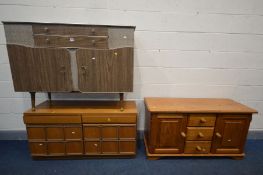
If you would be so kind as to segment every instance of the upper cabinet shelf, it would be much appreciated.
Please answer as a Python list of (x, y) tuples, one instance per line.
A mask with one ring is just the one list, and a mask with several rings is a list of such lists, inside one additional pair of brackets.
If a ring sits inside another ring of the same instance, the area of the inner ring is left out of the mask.
[(90, 25), (56, 24), (38, 23), (4, 22), (4, 26), (6, 35), (8, 53), (14, 86), (15, 91), (30, 92), (70, 92), (74, 91), (85, 92), (101, 92), (105, 93), (110, 92), (118, 93), (129, 92), (133, 91), (133, 61), (134, 33), (135, 27), (125, 26), (108, 26)]

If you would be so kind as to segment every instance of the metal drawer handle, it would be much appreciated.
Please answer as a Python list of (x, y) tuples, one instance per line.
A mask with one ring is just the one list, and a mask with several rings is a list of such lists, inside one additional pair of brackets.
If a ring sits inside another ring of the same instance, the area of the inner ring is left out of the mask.
[(205, 137), (204, 136), (204, 134), (200, 132), (199, 132), (198, 136), (201, 138)]
[(90, 59), (94, 60), (97, 58), (93, 57)]
[(202, 123), (206, 123), (207, 122), (205, 118), (201, 118), (200, 121)]
[(70, 42), (74, 42), (75, 40), (75, 38), (71, 37), (69, 39)]
[(75, 131), (73, 131), (70, 133), (75, 134)]
[(233, 140), (229, 139), (226, 141), (230, 142)]
[(46, 38), (46, 43), (49, 43), (50, 41), (50, 39), (48, 38)]
[(116, 52), (113, 53), (115, 54), (113, 55), (118, 56), (118, 53)]

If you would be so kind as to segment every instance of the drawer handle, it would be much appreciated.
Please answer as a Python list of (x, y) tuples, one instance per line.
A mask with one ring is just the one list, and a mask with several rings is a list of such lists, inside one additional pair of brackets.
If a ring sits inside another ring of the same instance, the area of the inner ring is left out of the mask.
[(201, 118), (200, 121), (202, 123), (206, 123), (207, 122), (205, 118)]
[(218, 138), (222, 138), (222, 135), (221, 134), (217, 132), (216, 135)]
[(42, 146), (44, 145), (41, 143), (37, 145)]
[(181, 135), (184, 139), (186, 136), (187, 135), (183, 132), (181, 132)]
[(48, 32), (49, 30), (48, 26), (47, 28), (46, 26), (44, 29), (45, 32)]
[(202, 151), (202, 148), (200, 146), (196, 146), (196, 150), (198, 151)]
[(127, 39), (127, 36), (125, 35), (124, 34), (123, 39)]
[(118, 53), (116, 52), (113, 53), (115, 54), (113, 55), (118, 56)]
[(95, 147), (98, 147), (98, 144), (94, 144)]
[(46, 38), (46, 43), (49, 43), (50, 41), (50, 39), (48, 38)]
[(97, 58), (93, 57), (90, 59), (94, 60)]
[(204, 134), (200, 132), (199, 132), (198, 136), (201, 138), (205, 137), (204, 136)]
[(75, 40), (75, 38), (71, 37), (69, 39), (70, 42), (74, 42)]
[(70, 133), (75, 134), (75, 131), (73, 131)]
[(229, 139), (226, 141), (230, 142), (233, 140)]
[(109, 118), (106, 119), (108, 120), (106, 121), (111, 122), (111, 119)]
[(95, 46), (95, 40), (92, 40), (92, 45)]

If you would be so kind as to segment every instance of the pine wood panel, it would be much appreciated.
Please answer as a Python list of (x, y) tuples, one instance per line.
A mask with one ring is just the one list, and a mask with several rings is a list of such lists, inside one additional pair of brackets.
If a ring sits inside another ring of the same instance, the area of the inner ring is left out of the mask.
[(55, 115), (51, 113), (51, 115), (46, 115), (48, 114), (41, 116), (43, 115), (24, 115), (23, 120), (24, 118), (24, 123), (29, 124), (61, 124), (66, 123), (64, 124), (73, 123), (81, 123), (81, 116), (69, 116), (71, 115), (65, 116)]
[(76, 55), (77, 59), (79, 82), (79, 88), (81, 92), (131, 92), (133, 88), (133, 48), (119, 48), (121, 49), (107, 50), (99, 50), (81, 49), (77, 50)]
[(69, 155), (79, 155), (83, 154), (83, 142), (77, 141), (69, 141), (71, 142), (66, 142), (66, 154)]
[(43, 127), (31, 127), (27, 126), (27, 134), (28, 140), (44, 140), (46, 139), (45, 128)]
[(187, 135), (186, 140), (212, 140), (214, 129), (213, 127), (187, 127)]
[(211, 141), (186, 141), (184, 152), (185, 153), (194, 154), (198, 153), (196, 154), (202, 154), (209, 153), (210, 151), (211, 145)]
[(57, 49), (37, 48), (33, 48), (16, 45), (7, 44), (7, 47), (9, 56), (10, 64), (15, 91), (27, 91), (34, 92), (38, 91), (51, 92), (67, 92), (72, 91), (72, 82), (70, 60), (70, 55), (66, 49)]
[(32, 156), (45, 156), (47, 153), (47, 149), (46, 145), (47, 146), (45, 142), (31, 142), (29, 143), (30, 151)]
[(145, 103), (147, 107), (150, 112), (163, 112), (161, 113), (167, 112), (186, 113), (257, 113), (257, 111), (256, 110), (239, 103), (234, 101), (230, 99), (223, 99), (201, 98), (164, 98), (153, 97), (149, 98), (145, 98)]
[(216, 119), (216, 115), (212, 114), (190, 114), (189, 117), (188, 122), (188, 126), (214, 126), (215, 124)]
[(81, 140), (82, 138), (82, 127), (80, 126), (76, 127), (78, 126), (74, 127), (66, 127), (64, 128), (65, 140)]

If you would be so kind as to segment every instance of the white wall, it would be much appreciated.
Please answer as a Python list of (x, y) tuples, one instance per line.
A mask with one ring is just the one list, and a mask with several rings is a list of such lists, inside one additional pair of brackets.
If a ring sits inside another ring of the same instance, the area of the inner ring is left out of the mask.
[[(125, 98), (137, 100), (140, 112), (139, 129), (143, 129), (144, 114), (143, 97), (148, 96), (185, 97), (203, 97), (232, 98), (258, 110), (259, 114), (254, 116), (250, 130), (263, 130), (263, 0), (257, 0), (52, 0), (0, 0), (0, 21), (52, 22), (67, 23), (101, 24), (118, 25), (135, 25), (135, 64), (134, 93), (129, 93)], [(22, 119), (22, 112), (30, 107), (30, 101), (28, 93), (14, 93), (5, 42), (3, 25), (0, 25), (0, 130), (18, 130), (25, 129)], [(79, 99), (94, 98), (118, 98), (113, 95), (105, 95), (57, 94), (55, 98)], [(41, 102), (46, 99), (46, 95), (38, 94), (37, 102)]]

